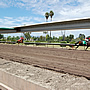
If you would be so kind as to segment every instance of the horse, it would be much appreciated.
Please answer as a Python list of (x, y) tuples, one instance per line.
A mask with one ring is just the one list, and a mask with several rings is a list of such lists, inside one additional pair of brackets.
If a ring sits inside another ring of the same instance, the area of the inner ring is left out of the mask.
[[(85, 50), (87, 50), (87, 49), (90, 45), (90, 41), (78, 41), (78, 42), (74, 44), (77, 46), (76, 49), (80, 46), (87, 46)], [(78, 44), (80, 45), (77, 45)]]
[(90, 41), (87, 42), (87, 46), (86, 51), (87, 49), (90, 45)]
[(17, 41), (18, 45), (20, 44), (18, 43), (23, 43), (24, 38), (22, 37), (18, 40)]

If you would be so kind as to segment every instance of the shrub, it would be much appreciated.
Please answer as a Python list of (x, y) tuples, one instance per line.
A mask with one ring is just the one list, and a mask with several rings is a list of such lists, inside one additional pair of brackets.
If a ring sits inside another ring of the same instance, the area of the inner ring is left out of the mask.
[(70, 44), (75, 44), (76, 42), (75, 41), (71, 41)]
[[(71, 41), (70, 44), (75, 44), (76, 42), (75, 41)], [(72, 47), (72, 46), (68, 46), (71, 47)], [(73, 47), (74, 47), (75, 46), (73, 46)]]
[(66, 41), (62, 41), (59, 43), (68, 43)]
[(6, 39), (1, 39), (1, 41), (6, 41)]
[(27, 40), (25, 41), (23, 42), (31, 42)]
[(11, 40), (11, 42), (16, 42), (16, 40)]
[(41, 42), (39, 41), (34, 41), (37, 42)]
[[(60, 43), (64, 43), (63, 44), (68, 42), (64, 41), (61, 41)], [(59, 45), (62, 47), (66, 47), (66, 45)]]

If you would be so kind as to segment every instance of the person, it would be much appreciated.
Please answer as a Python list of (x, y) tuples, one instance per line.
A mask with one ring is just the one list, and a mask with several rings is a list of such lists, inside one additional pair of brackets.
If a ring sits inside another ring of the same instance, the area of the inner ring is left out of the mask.
[(88, 38), (85, 38), (85, 41), (88, 42)]
[(87, 41), (90, 41), (90, 37), (85, 38), (89, 40)]
[(83, 45), (86, 45), (86, 41), (83, 41)]
[(18, 40), (17, 41), (18, 45), (20, 44), (18, 43), (23, 43), (24, 38), (22, 37)]
[(21, 36), (20, 41), (22, 40), (21, 44), (22, 43), (23, 43), (24, 38), (22, 37)]

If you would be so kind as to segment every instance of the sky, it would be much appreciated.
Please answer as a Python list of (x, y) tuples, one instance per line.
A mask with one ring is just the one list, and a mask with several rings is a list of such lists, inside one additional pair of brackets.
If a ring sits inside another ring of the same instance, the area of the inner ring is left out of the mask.
[[(56, 22), (58, 21), (79, 19), (86, 18), (90, 18), (90, 0), (60, 0), (0, 0), (0, 27), (13, 27), (27, 25), (39, 23), (43, 23), (46, 22), (45, 15), (46, 12), (50, 12), (51, 10), (55, 13), (54, 14), (52, 21)], [(74, 30), (72, 31), (66, 30), (65, 33), (66, 36), (72, 34), (76, 36), (74, 37), (78, 37), (80, 33), (85, 35), (88, 36), (90, 35), (90, 30)], [(62, 31), (52, 31), (52, 36), (54, 36), (58, 37), (62, 35), (61, 32)], [(42, 33), (44, 32), (33, 32), (32, 31), (31, 36), (38, 36), (42, 35), (44, 36), (46, 35)], [(15, 36), (22, 35), (21, 33), (18, 33), (14, 34), (5, 34), (5, 36), (9, 36), (9, 35), (13, 36), (13, 35)], [(48, 22), (51, 22), (51, 20), (49, 16)]]

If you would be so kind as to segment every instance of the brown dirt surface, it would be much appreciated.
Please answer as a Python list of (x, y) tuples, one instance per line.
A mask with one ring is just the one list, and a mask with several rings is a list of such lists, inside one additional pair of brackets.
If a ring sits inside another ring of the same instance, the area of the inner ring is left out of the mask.
[(13, 61), (22, 63), (32, 65), (36, 67), (44, 68), (47, 69), (59, 72), (72, 74), (74, 75), (87, 77), (85, 78), (90, 79), (90, 51), (76, 50), (71, 50), (56, 48), (51, 48), (37, 47), (21, 46), (16, 45), (12, 45), (0, 44), (0, 58)]

